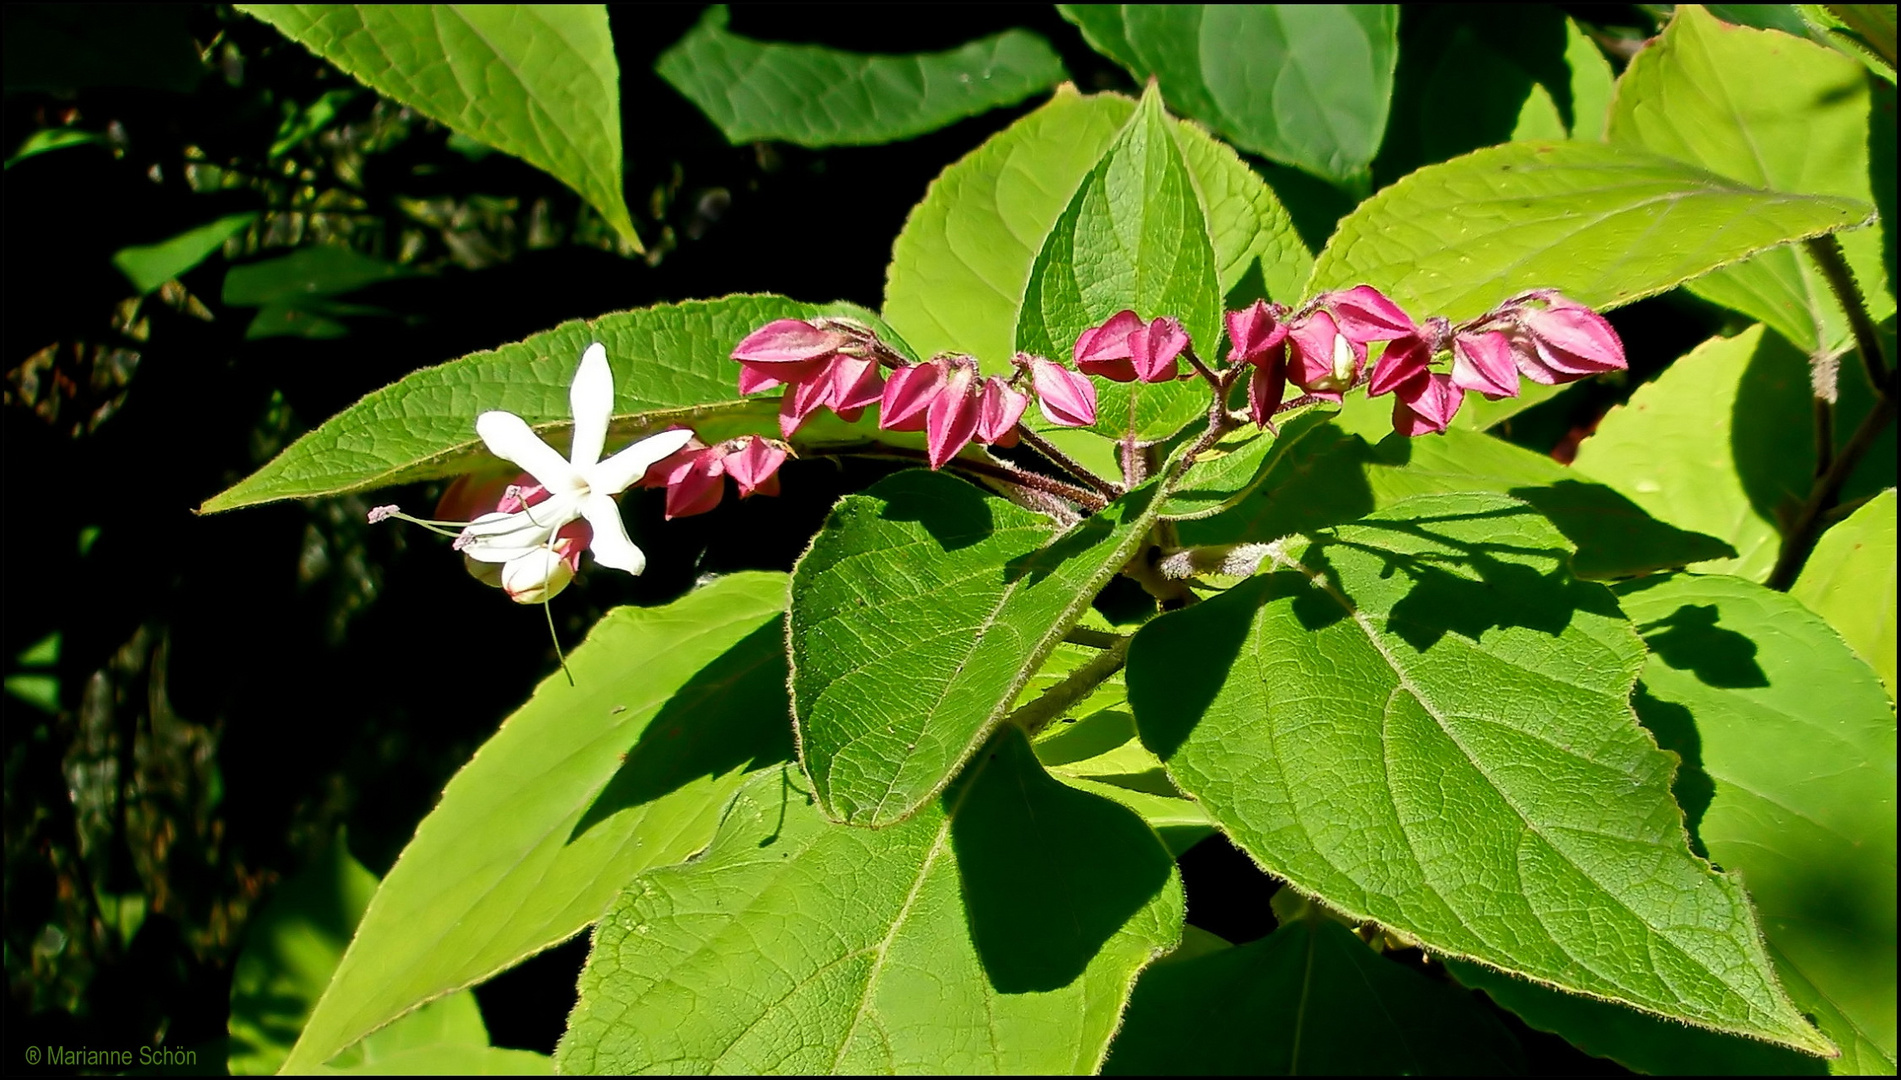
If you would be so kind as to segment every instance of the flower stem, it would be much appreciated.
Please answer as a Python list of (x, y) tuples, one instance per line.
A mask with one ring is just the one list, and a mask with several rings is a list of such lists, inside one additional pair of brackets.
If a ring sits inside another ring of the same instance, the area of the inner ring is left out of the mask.
[(1831, 234), (1806, 241), (1805, 246), (1818, 265), (1845, 312), (1871, 388), (1885, 399), (1893, 396), (1894, 389), (1888, 377), (1888, 365), (1881, 350), (1879, 335), (1851, 270), (1848, 266), (1837, 238)]
[(1011, 713), (1006, 722), (1019, 726), (1032, 737), (1090, 694), (1095, 688), (1125, 665), (1131, 637), (1117, 637), (1115, 642), (1044, 693)]
[(1064, 641), (1090, 648), (1105, 649), (1116, 647), (1118, 643), (1126, 640), (1126, 636), (1079, 626), (1071, 628), (1065, 636)]
[(1888, 369), (1884, 385), (1877, 386), (1877, 401), (1823, 474), (1816, 479), (1809, 495), (1788, 531), (1767, 583), (1770, 588), (1785, 591), (1793, 585), (1817, 539), (1824, 516), (1835, 504), (1846, 481), (1882, 432), (1896, 417), (1896, 379), (1894, 369)]
[(1112, 499), (1124, 494), (1124, 490), (1113, 482), (1101, 477), (1069, 456), (1040, 434), (1019, 422), (1016, 429), (1018, 437), (1056, 465), (1097, 491)]

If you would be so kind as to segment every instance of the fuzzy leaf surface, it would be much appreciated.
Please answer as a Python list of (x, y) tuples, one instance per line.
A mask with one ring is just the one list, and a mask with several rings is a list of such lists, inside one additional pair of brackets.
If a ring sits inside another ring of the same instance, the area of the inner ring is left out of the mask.
[(1691, 853), (1670, 785), (1676, 763), (1640, 728), (1627, 700), (1644, 659), (1644, 646), (1607, 589), (1569, 574), (1570, 543), (1526, 504), (1494, 494), (1423, 496), (1318, 535), (1281, 565), (1211, 600), (1151, 621), (1135, 638), (1126, 678), (1142, 737), (1175, 779), (1259, 865), (1341, 912), (1403, 931), (1437, 954), (1467, 958), (1581, 994), (1609, 998), (1713, 1029), (1744, 1033), (1821, 1055), (1833, 1050), (1779, 991), (1742, 887)]
[(237, 5), (374, 90), (463, 134), (548, 172), (581, 195), (638, 251), (640, 246), (623, 195), (619, 73), (605, 5), (252, 5)]
[[(690, 863), (642, 876), (627, 889), (601, 923), (557, 1062), (563, 1073), (689, 1072), (891, 1074), (1088, 1073), (1098, 1068), (1139, 969), (1180, 941), (1183, 902), (1179, 877), (1166, 851), (1135, 814), (1107, 800), (1065, 787), (1044, 774), (1018, 729), (1001, 731), (943, 797), (903, 823), (874, 831), (828, 822), (791, 770), (762, 774), (740, 791), (707, 853)], [(1022, 909), (1025, 896), (1037, 898), (1034, 918)]]
[(1043, 517), (947, 475), (919, 470), (897, 474), (840, 501), (794, 572), (788, 627), (793, 670), (792, 693), (800, 754), (821, 808), (835, 820), (877, 827), (903, 820), (936, 795), (1006, 716), (1023, 688), (1111, 575), (1123, 567), (1155, 518), (1155, 486), (1146, 485), (1060, 535)]
[(452, 780), (378, 890), (349, 948), (285, 1066), (292, 1071), (319, 1066), (349, 1044), (414, 1007), (485, 978), (567, 938), (601, 917), (619, 890), (638, 873), (682, 860), (704, 847), (747, 771), (790, 759), (781, 619), (787, 582), (782, 574), (747, 573), (730, 575), (661, 608), (615, 608), (568, 657), (576, 686), (557, 674), (544, 682)]
[(1880, 676), (1892, 701), (1896, 696), (1896, 602), (1897, 592), (1896, 495), (1894, 489), (1887, 489), (1823, 534), (1789, 594), (1826, 620), (1848, 644)]
[[(712, 301), (692, 301), (572, 321), (524, 340), (419, 371), (371, 394), (306, 434), (255, 473), (205, 503), (199, 512), (214, 512), (283, 499), (331, 495), (445, 477), (498, 464), (475, 433), (475, 419), (483, 410), (500, 409), (521, 415), (545, 440), (571, 429), (569, 387), (584, 349), (592, 342), (604, 343), (614, 375), (615, 401), (608, 445), (611, 453), (636, 436), (687, 423), (709, 442), (746, 433), (776, 433), (777, 389), (745, 399), (737, 390), (738, 367), (729, 354), (744, 336), (773, 319), (845, 314), (876, 324), (875, 318), (851, 304), (809, 305), (770, 295), (739, 295)], [(802, 428), (798, 442), (839, 426), (813, 425), (813, 436)]]
[(913, 137), (996, 107), (1010, 105), (1065, 80), (1061, 59), (1043, 38), (1026, 30), (1009, 30), (939, 54), (867, 55), (818, 46), (760, 42), (730, 32), (727, 6), (714, 5), (697, 26), (659, 58), (655, 70), (708, 116), (733, 145), (774, 139), (810, 147), (879, 144)]
[(1877, 678), (1828, 625), (1791, 597), (1738, 578), (1716, 575), (1676, 575), (1633, 582), (1618, 589), (1621, 605), (1643, 632), (1650, 649), (1636, 706), (1660, 744), (1683, 755), (1682, 802), (1712, 860), (1746, 881), (1782, 981), (1790, 996), (1844, 1051), (1836, 1070), (1892, 1073), (1896, 1066), (1896, 732), (1894, 711)]
[[(1893, 120), (1874, 117), (1868, 80), (1862, 65), (1834, 50), (1781, 32), (1726, 24), (1698, 5), (1683, 5), (1657, 40), (1635, 57), (1621, 78), (1609, 124), (1609, 141), (1657, 153), (1766, 190), (1875, 201), (1869, 169), (1871, 123), (1886, 126), (1891, 141)], [(1835, 351), (1849, 343), (1846, 315), (1811, 258), (1794, 246), (1770, 250), (1694, 282), (1691, 291), (1764, 322), (1810, 355)], [(1880, 229), (1861, 229), (1838, 237), (1877, 323), (1896, 310), (1885, 273)]]
[(1867, 223), (1874, 207), (1857, 199), (1767, 191), (1644, 151), (1584, 141), (1514, 143), (1493, 147), (1420, 170), (1379, 192), (1342, 221), (1315, 265), (1310, 292), (1368, 283), (1382, 289), (1418, 320), (1438, 313), (1456, 321), (1480, 315), (1514, 294), (1530, 288), (1555, 288), (1583, 304), (1606, 310), (1652, 295), (1766, 249)]

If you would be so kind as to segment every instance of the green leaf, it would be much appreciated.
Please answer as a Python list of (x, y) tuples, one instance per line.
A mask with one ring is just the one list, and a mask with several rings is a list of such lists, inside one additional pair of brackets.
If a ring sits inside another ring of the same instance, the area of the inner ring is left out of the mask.
[(260, 216), (256, 211), (226, 216), (155, 244), (123, 248), (114, 254), (112, 262), (143, 296), (155, 290), (167, 281), (175, 279), (199, 265), (222, 248), (225, 241), (243, 231)]
[(1609, 309), (1652, 295), (1768, 248), (1867, 223), (1873, 207), (1859, 200), (1766, 191), (1631, 148), (1575, 141), (1507, 143), (1422, 169), (1374, 195), (1343, 221), (1316, 262), (1309, 293), (1366, 283), (1381, 288), (1418, 320), (1438, 313), (1456, 321), (1480, 315), (1508, 297), (1529, 288), (1554, 288), (1591, 307)]
[(1260, 866), (1338, 911), (1401, 931), (1426, 948), (1717, 1030), (1738, 1032), (1822, 1055), (1833, 1049), (1779, 992), (1742, 887), (1690, 853), (1670, 784), (1675, 764), (1639, 727), (1627, 701), (1644, 657), (1642, 644), (1607, 590), (1569, 575), (1570, 543), (1527, 505), (1498, 495), (1423, 496), (1318, 535), (1306, 549), (1211, 601), (1159, 617), (1137, 633), (1125, 676), (1143, 740), (1176, 780)]
[(465, 1075), (469, 1076), (534, 1075), (552, 1075), (553, 1063), (549, 1055), (523, 1050), (463, 1044), (421, 1046), (391, 1053), (349, 1068), (321, 1067), (313, 1071), (327, 1075)]
[[(1778, 523), (1807, 497), (1814, 470), (1814, 432), (1807, 359), (1780, 337), (1755, 326), (1733, 338), (1712, 338), (1665, 370), (1655, 381), (1640, 388), (1627, 405), (1614, 408), (1580, 447), (1574, 466), (1580, 473), (1599, 478), (1663, 522), (1720, 537), (1739, 553), (1733, 558), (1696, 563), (1692, 569), (1762, 580), (1775, 564), (1781, 540)], [(1848, 480), (1849, 497), (1876, 491), (1895, 482), (1892, 427)], [(1862, 415), (1855, 405), (1868, 396), (1862, 381), (1849, 373), (1841, 380), (1842, 417)], [(1837, 432), (1838, 447), (1850, 425)]]
[(1315, 408), (1285, 422), (1278, 435), (1254, 428), (1242, 428), (1199, 456), (1193, 467), (1169, 493), (1162, 509), (1163, 517), (1180, 521), (1211, 516), (1236, 505), (1264, 481), (1274, 470), (1288, 467), (1287, 457), (1310, 435), (1320, 432), (1335, 413)]
[(1254, 490), (1230, 509), (1205, 520), (1184, 522), (1178, 527), (1183, 543), (1194, 545), (1262, 543), (1351, 521), (1415, 495), (1463, 492), (1492, 492), (1522, 499), (1545, 516), (1578, 548), (1570, 563), (1573, 572), (1588, 578), (1626, 577), (1734, 553), (1722, 540), (1660, 522), (1621, 494), (1545, 457), (1489, 436), (1454, 428), (1442, 436), (1409, 440), (1391, 433), (1375, 447), (1340, 429), (1336, 422), (1319, 426), (1304, 438), (1299, 454), (1273, 459)]
[(631, 885), (599, 925), (577, 1005), (555, 1059), (563, 1073), (620, 1073), (649, 1070), (754, 1073), (1088, 1073), (1098, 1068), (1138, 971), (1180, 939), (1183, 904), (1178, 874), (1152, 832), (1130, 811), (1052, 781), (1041, 772), (1018, 730), (1000, 734), (940, 801), (887, 830), (855, 829), (828, 823), (791, 772), (757, 778), (740, 791), (708, 852), (689, 864), (648, 874)]
[(289, 254), (234, 267), (226, 273), (221, 300), (227, 306), (260, 307), (278, 302), (294, 302), (307, 298), (335, 297), (364, 287), (409, 276), (415, 271), (346, 248), (332, 245), (314, 245), (301, 248)]
[(1061, 59), (1041, 36), (1017, 28), (941, 53), (891, 56), (851, 53), (824, 47), (759, 42), (729, 32), (727, 6), (714, 5), (696, 27), (659, 58), (655, 70), (713, 121), (732, 144), (776, 139), (810, 147), (877, 144), (911, 138), (1000, 106), (1013, 104), (1066, 79)]
[(1892, 488), (1881, 493), (1822, 535), (1789, 594), (1828, 621), (1852, 649), (1878, 673), (1892, 700), (1896, 695), (1896, 493)]
[(794, 707), (801, 757), (821, 808), (836, 820), (876, 827), (905, 819), (937, 794), (1006, 717), (1022, 688), (1077, 620), (1103, 584), (1127, 562), (1155, 519), (1155, 485), (1146, 485), (1059, 535), (1049, 520), (947, 475), (918, 470), (897, 474), (840, 501), (794, 572), (789, 626)]
[(259, 18), (372, 89), (453, 129), (546, 171), (581, 194), (636, 251), (642, 250), (624, 199), (618, 69), (605, 5), (243, 5), (238, 9)]
[(1498, 1005), (1514, 1013), (1534, 1029), (1558, 1035), (1582, 1052), (1615, 1061), (1633, 1071), (1654, 1075), (1826, 1075), (1829, 1070), (1825, 1060), (1745, 1037), (1697, 1028), (1638, 1012), (1614, 1003), (1561, 993), (1460, 960), (1447, 960), (1446, 970), (1465, 986), (1484, 991)]
[[(1050, 357), (1065, 357), (1081, 332), (1128, 308), (1145, 320), (1172, 315), (1210, 353), (1221, 337), (1220, 299), (1206, 217), (1158, 95), (1151, 89), (1125, 128), (1080, 186), (1045, 240), (1027, 284), (1015, 332), (1016, 349)], [(1098, 382), (1098, 423), (1089, 429), (1114, 439), (1131, 433), (1145, 442), (1163, 439), (1206, 410), (1208, 391), (1200, 382), (1179, 381), (1155, 384)]]
[[(474, 418), (487, 409), (517, 412), (545, 437), (570, 430), (569, 385), (583, 350), (595, 340), (605, 344), (615, 380), (614, 439), (624, 439), (676, 423), (690, 424), (709, 442), (755, 431), (776, 433), (777, 392), (747, 400), (737, 390), (738, 368), (729, 353), (744, 336), (770, 320), (839, 313), (875, 323), (877, 319), (852, 305), (810, 305), (772, 296), (739, 296), (643, 309), (570, 322), (518, 342), (415, 373), (372, 394), (304, 436), (255, 473), (204, 504), (200, 512), (215, 512), (281, 499), (331, 495), (459, 474), (495, 464), (475, 434)], [(815, 422), (796, 439), (807, 444), (837, 433), (838, 426)]]
[(1104, 1069), (1104, 1075), (1494, 1075), (1523, 1073), (1523, 1054), (1512, 1034), (1467, 994), (1380, 956), (1343, 926), (1326, 919), (1306, 919), (1284, 926), (1264, 940), (1183, 959), (1168, 958), (1144, 972)]
[(344, 1047), (419, 1004), (478, 981), (572, 935), (601, 916), (621, 888), (638, 873), (684, 859), (704, 846), (746, 772), (790, 757), (781, 612), (785, 594), (784, 575), (749, 573), (722, 578), (662, 608), (615, 608), (567, 658), (576, 686), (557, 675), (546, 681), (453, 778), (378, 892), (285, 1068), (295, 1070), (323, 1064)]
[[(1682, 5), (1658, 39), (1634, 58), (1620, 80), (1609, 126), (1609, 140), (1688, 163), (1753, 187), (1780, 192), (1842, 197), (1873, 203), (1868, 154), (1871, 123), (1893, 123), (1873, 116), (1868, 81), (1861, 65), (1833, 50), (1777, 32), (1725, 24), (1697, 5)], [(1697, 280), (1690, 288), (1699, 295), (1764, 322), (1811, 355), (1839, 352), (1851, 340), (1846, 315), (1811, 258), (1794, 247), (1771, 250)], [(1880, 229), (1863, 229), (1838, 237), (1877, 322), (1896, 311), (1885, 273)]]
[(1636, 705), (1659, 742), (1685, 758), (1681, 786), (1699, 794), (1682, 800), (1711, 859), (1746, 881), (1763, 925), (1769, 951), (1790, 995), (1846, 1053), (1836, 1071), (1893, 1073), (1896, 1066), (1896, 733), (1893, 709), (1877, 678), (1826, 623), (1789, 597), (1735, 577), (1679, 576), (1634, 583), (1619, 590), (1621, 603), (1651, 646)]
[(1245, 149), (1343, 185), (1366, 185), (1367, 172), (1385, 133), (1398, 51), (1398, 13), (1395, 5), (1058, 5), (1065, 18), (1076, 24), (1093, 47), (1123, 65), (1140, 81), (1155, 77), (1170, 104)]
[(100, 134), (72, 128), (49, 128), (37, 131), (25, 138), (5, 161), (4, 168), (9, 170), (16, 164), (29, 158), (53, 151), (83, 145), (109, 145), (107, 138)]
[[(1007, 372), (1022, 298), (1041, 246), (1077, 190), (1133, 113), (1133, 102), (1116, 94), (1084, 96), (1064, 85), (1048, 104), (1023, 118), (944, 171), (913, 210), (893, 249), (883, 315), (924, 356), (947, 350), (977, 355), (988, 372)], [(1218, 286), (1225, 293), (1249, 289), (1291, 304), (1305, 281), (1312, 262), (1273, 192), (1226, 146), (1191, 124), (1176, 122), (1175, 139), (1198, 190), (1213, 242)], [(1069, 359), (1067, 342), (1054, 358)]]

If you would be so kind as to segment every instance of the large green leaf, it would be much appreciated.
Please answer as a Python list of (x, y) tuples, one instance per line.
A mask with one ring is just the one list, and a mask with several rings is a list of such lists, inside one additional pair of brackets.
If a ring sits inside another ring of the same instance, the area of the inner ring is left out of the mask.
[(687, 1072), (896, 1074), (1088, 1073), (1098, 1068), (1138, 970), (1179, 941), (1183, 908), (1179, 878), (1155, 835), (1128, 810), (1044, 776), (1018, 730), (1003, 731), (940, 801), (888, 830), (855, 829), (827, 822), (793, 774), (760, 776), (740, 792), (707, 854), (686, 865), (645, 875), (630, 886), (600, 925), (557, 1062), (566, 1073)]
[[(1114, 93), (1084, 97), (1064, 85), (1045, 106), (1023, 118), (944, 171), (913, 210), (894, 246), (883, 315), (923, 356), (950, 349), (976, 355), (990, 372), (1007, 371), (1019, 310), (1039, 249), (1080, 185), (1133, 114), (1133, 102)], [(1274, 194), (1230, 149), (1190, 123), (1176, 122), (1176, 141), (1200, 195), (1214, 250), (1218, 285), (1223, 291), (1250, 290), (1293, 304), (1313, 261)], [(1056, 357), (1068, 359), (1067, 345)]]
[(385, 880), (286, 1067), (315, 1068), (347, 1045), (419, 1004), (478, 981), (572, 935), (601, 916), (620, 889), (638, 873), (684, 859), (704, 846), (746, 771), (790, 756), (781, 616), (787, 582), (782, 574), (747, 573), (723, 578), (663, 608), (612, 610), (568, 660), (576, 686), (557, 675), (546, 681), (453, 778)]
[[(1755, 326), (1735, 337), (1711, 339), (1671, 366), (1657, 380), (1640, 388), (1627, 405), (1615, 408), (1581, 445), (1574, 466), (1581, 473), (1610, 485), (1663, 522), (1720, 537), (1736, 550), (1736, 557), (1697, 563), (1694, 569), (1762, 580), (1778, 557), (1781, 537), (1778, 523), (1806, 499), (1814, 470), (1814, 428), (1807, 358), (1780, 337)], [(1874, 492), (1895, 482), (1892, 426), (1852, 476), (1846, 490), (1852, 495)], [(1860, 416), (1857, 405), (1867, 397), (1863, 381), (1849, 376), (1841, 381), (1842, 416)], [(1849, 434), (1844, 423), (1837, 432), (1838, 444)]]
[(1832, 1050), (1779, 991), (1743, 889), (1691, 853), (1670, 787), (1675, 764), (1638, 725), (1627, 701), (1645, 651), (1608, 590), (1570, 576), (1565, 537), (1523, 503), (1494, 494), (1422, 496), (1319, 535), (1276, 567), (1217, 598), (1151, 621), (1136, 637), (1125, 676), (1144, 743), (1164, 760), (1170, 774), (1262, 868), (1350, 916), (1398, 929), (1429, 949), (1714, 1029), (1739, 1032), (1823, 1055)]
[[(1305, 432), (1298, 453), (1270, 458), (1254, 489), (1231, 508), (1204, 520), (1183, 522), (1178, 528), (1183, 542), (1192, 545), (1266, 543), (1288, 535), (1348, 522), (1415, 495), (1462, 492), (1495, 492), (1524, 500), (1552, 521), (1576, 548), (1571, 570), (1588, 578), (1616, 578), (1670, 568), (1734, 553), (1722, 540), (1660, 522), (1621, 494), (1545, 457), (1489, 436), (1455, 428), (1438, 437), (1408, 439), (1390, 434), (1374, 447), (1339, 428), (1336, 421)], [(1290, 424), (1285, 438), (1299, 431)]]
[(996, 107), (1013, 104), (1066, 78), (1061, 60), (1045, 40), (1030, 31), (1014, 29), (941, 53), (894, 56), (856, 54), (823, 47), (759, 42), (729, 32), (727, 7), (715, 4), (697, 26), (659, 58), (655, 70), (706, 114), (732, 143), (781, 140), (813, 147), (885, 143), (919, 135)]
[[(1082, 183), (1044, 241), (1027, 283), (1015, 332), (1016, 349), (1051, 357), (1066, 356), (1081, 332), (1129, 308), (1145, 319), (1175, 316), (1202, 350), (1211, 354), (1221, 337), (1221, 301), (1207, 220), (1159, 97), (1152, 87), (1127, 125)], [(1207, 409), (1207, 386), (1179, 380), (1166, 383), (1099, 383), (1096, 432), (1115, 439), (1131, 433), (1145, 442), (1164, 438)]]
[(1337, 922), (1324, 918), (1299, 920), (1254, 943), (1157, 963), (1143, 974), (1103, 1072), (1107, 1075), (1504, 1075), (1524, 1072), (1523, 1054), (1512, 1035), (1464, 991), (1434, 981), (1379, 955)]
[[(377, 878), (350, 856), (340, 835), (301, 873), (282, 885), (247, 930), (245, 944), (233, 969), (228, 1067), (233, 1075), (269, 1074), (282, 1066), (315, 1004), (338, 966), (350, 938), (378, 887)], [(404, 1061), (436, 1062), (431, 1071), (462, 1071), (478, 1075), (550, 1073), (552, 1064), (547, 1055), (492, 1047), (474, 994), (465, 990), (440, 998), (367, 1037), (340, 1055), (327, 1072), (380, 1074), (405, 1071)]]
[[(1636, 56), (1621, 77), (1609, 125), (1609, 140), (1689, 163), (1745, 184), (1768, 190), (1873, 201), (1868, 150), (1871, 123), (1893, 124), (1872, 114), (1868, 80), (1861, 64), (1831, 49), (1778, 32), (1726, 24), (1696, 5), (1681, 5), (1661, 36)], [(1850, 341), (1846, 315), (1810, 257), (1793, 247), (1774, 249), (1700, 279), (1690, 286), (1700, 295), (1760, 319), (1811, 355), (1837, 352)], [(1884, 273), (1880, 230), (1846, 232), (1839, 240), (1878, 322), (1896, 310)]]
[(1154, 520), (1156, 487), (1146, 485), (1060, 535), (1045, 518), (944, 474), (918, 470), (898, 474), (840, 502), (794, 572), (789, 628), (793, 675), (792, 692), (801, 756), (820, 806), (836, 820), (879, 827), (908, 817), (937, 794), (1005, 717), (1020, 692), (1110, 576), (1126, 563)]
[(1477, 316), (1513, 294), (1531, 288), (1555, 288), (1596, 309), (1612, 308), (1665, 290), (1765, 249), (1866, 223), (1874, 208), (1860, 200), (1767, 191), (1632, 148), (1579, 141), (1511, 143), (1421, 169), (1375, 195), (1343, 220), (1315, 264), (1311, 292), (1366, 283), (1382, 288), (1417, 319), (1436, 314), (1459, 320)]
[(1730, 576), (1677, 576), (1634, 583), (1619, 590), (1621, 603), (1651, 646), (1636, 705), (1661, 744), (1683, 755), (1686, 787), (1699, 795), (1683, 801), (1711, 858), (1746, 881), (1788, 994), (1844, 1050), (1840, 1071), (1893, 1073), (1896, 1066), (1896, 733), (1894, 713), (1877, 678), (1822, 620), (1785, 595)]
[(1823, 534), (1789, 594), (1823, 617), (1881, 678), (1892, 700), (1896, 695), (1896, 561), (1896, 493), (1891, 487), (1868, 502), (1846, 519)]
[[(777, 391), (745, 400), (737, 390), (738, 367), (729, 352), (748, 333), (773, 319), (832, 313), (872, 318), (853, 305), (810, 305), (768, 295), (743, 295), (636, 310), (569, 322), (518, 342), (419, 371), (370, 395), (308, 433), (251, 476), (205, 502), (200, 512), (214, 512), (281, 499), (329, 495), (460, 474), (494, 462), (475, 433), (475, 416), (489, 408), (515, 412), (546, 436), (570, 430), (569, 386), (584, 348), (595, 341), (605, 344), (615, 383), (614, 423), (610, 442), (675, 424), (688, 424), (710, 441), (748, 432), (776, 432)], [(821, 424), (800, 437), (824, 437)]]
[(1395, 5), (1317, 5), (1058, 5), (1065, 18), (1078, 25), (1091, 45), (1127, 68), (1139, 81), (1155, 77), (1170, 104), (1245, 149), (1338, 183), (1363, 186), (1386, 129), (1398, 47), (1398, 11)]
[(461, 133), (543, 169), (579, 193), (638, 251), (640, 245), (623, 196), (619, 74), (605, 5), (282, 5), (244, 4), (239, 9), (260, 18), (369, 87)]

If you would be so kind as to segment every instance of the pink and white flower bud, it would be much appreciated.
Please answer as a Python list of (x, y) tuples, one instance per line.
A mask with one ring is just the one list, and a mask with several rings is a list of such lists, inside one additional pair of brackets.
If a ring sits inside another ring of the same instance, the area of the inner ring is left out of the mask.
[(1380, 291), (1368, 285), (1360, 285), (1348, 290), (1323, 294), (1317, 300), (1330, 311), (1340, 330), (1350, 341), (1360, 345), (1375, 341), (1389, 341), (1417, 334), (1419, 328), (1408, 315)]
[(1500, 331), (1486, 331), (1478, 333), (1458, 334), (1454, 340), (1454, 361), (1450, 377), (1454, 385), (1466, 390), (1474, 390), (1493, 400), (1518, 396), (1520, 389), (1519, 368), (1514, 356), (1514, 345), (1510, 336)]
[(1025, 353), (1017, 353), (1014, 362), (1020, 367), (1028, 367), (1041, 412), (1051, 424), (1070, 427), (1086, 427), (1096, 423), (1097, 397), (1093, 382), (1085, 375), (1072, 371), (1055, 361)]
[(984, 380), (978, 403), (978, 416), (975, 439), (982, 443), (1007, 447), (1016, 445), (1018, 438), (1016, 427), (1028, 405), (1029, 397), (1009, 387), (1002, 379), (991, 377)]
[(534, 549), (497, 567), (501, 573), (497, 583), (515, 603), (538, 604), (550, 599), (565, 589), (575, 576), (581, 555), (593, 538), (591, 526), (584, 520), (575, 520), (556, 531), (549, 546)]
[(1364, 366), (1367, 354), (1365, 345), (1350, 340), (1326, 311), (1318, 309), (1290, 327), (1289, 338), (1292, 345), (1288, 378), (1308, 394), (1325, 400), (1340, 401), (1344, 391), (1353, 385)]
[(1430, 371), (1425, 376), (1407, 383), (1396, 389), (1392, 420), (1395, 431), (1407, 437), (1416, 437), (1424, 434), (1444, 433), (1463, 401), (1463, 391), (1453, 385), (1449, 375)]

